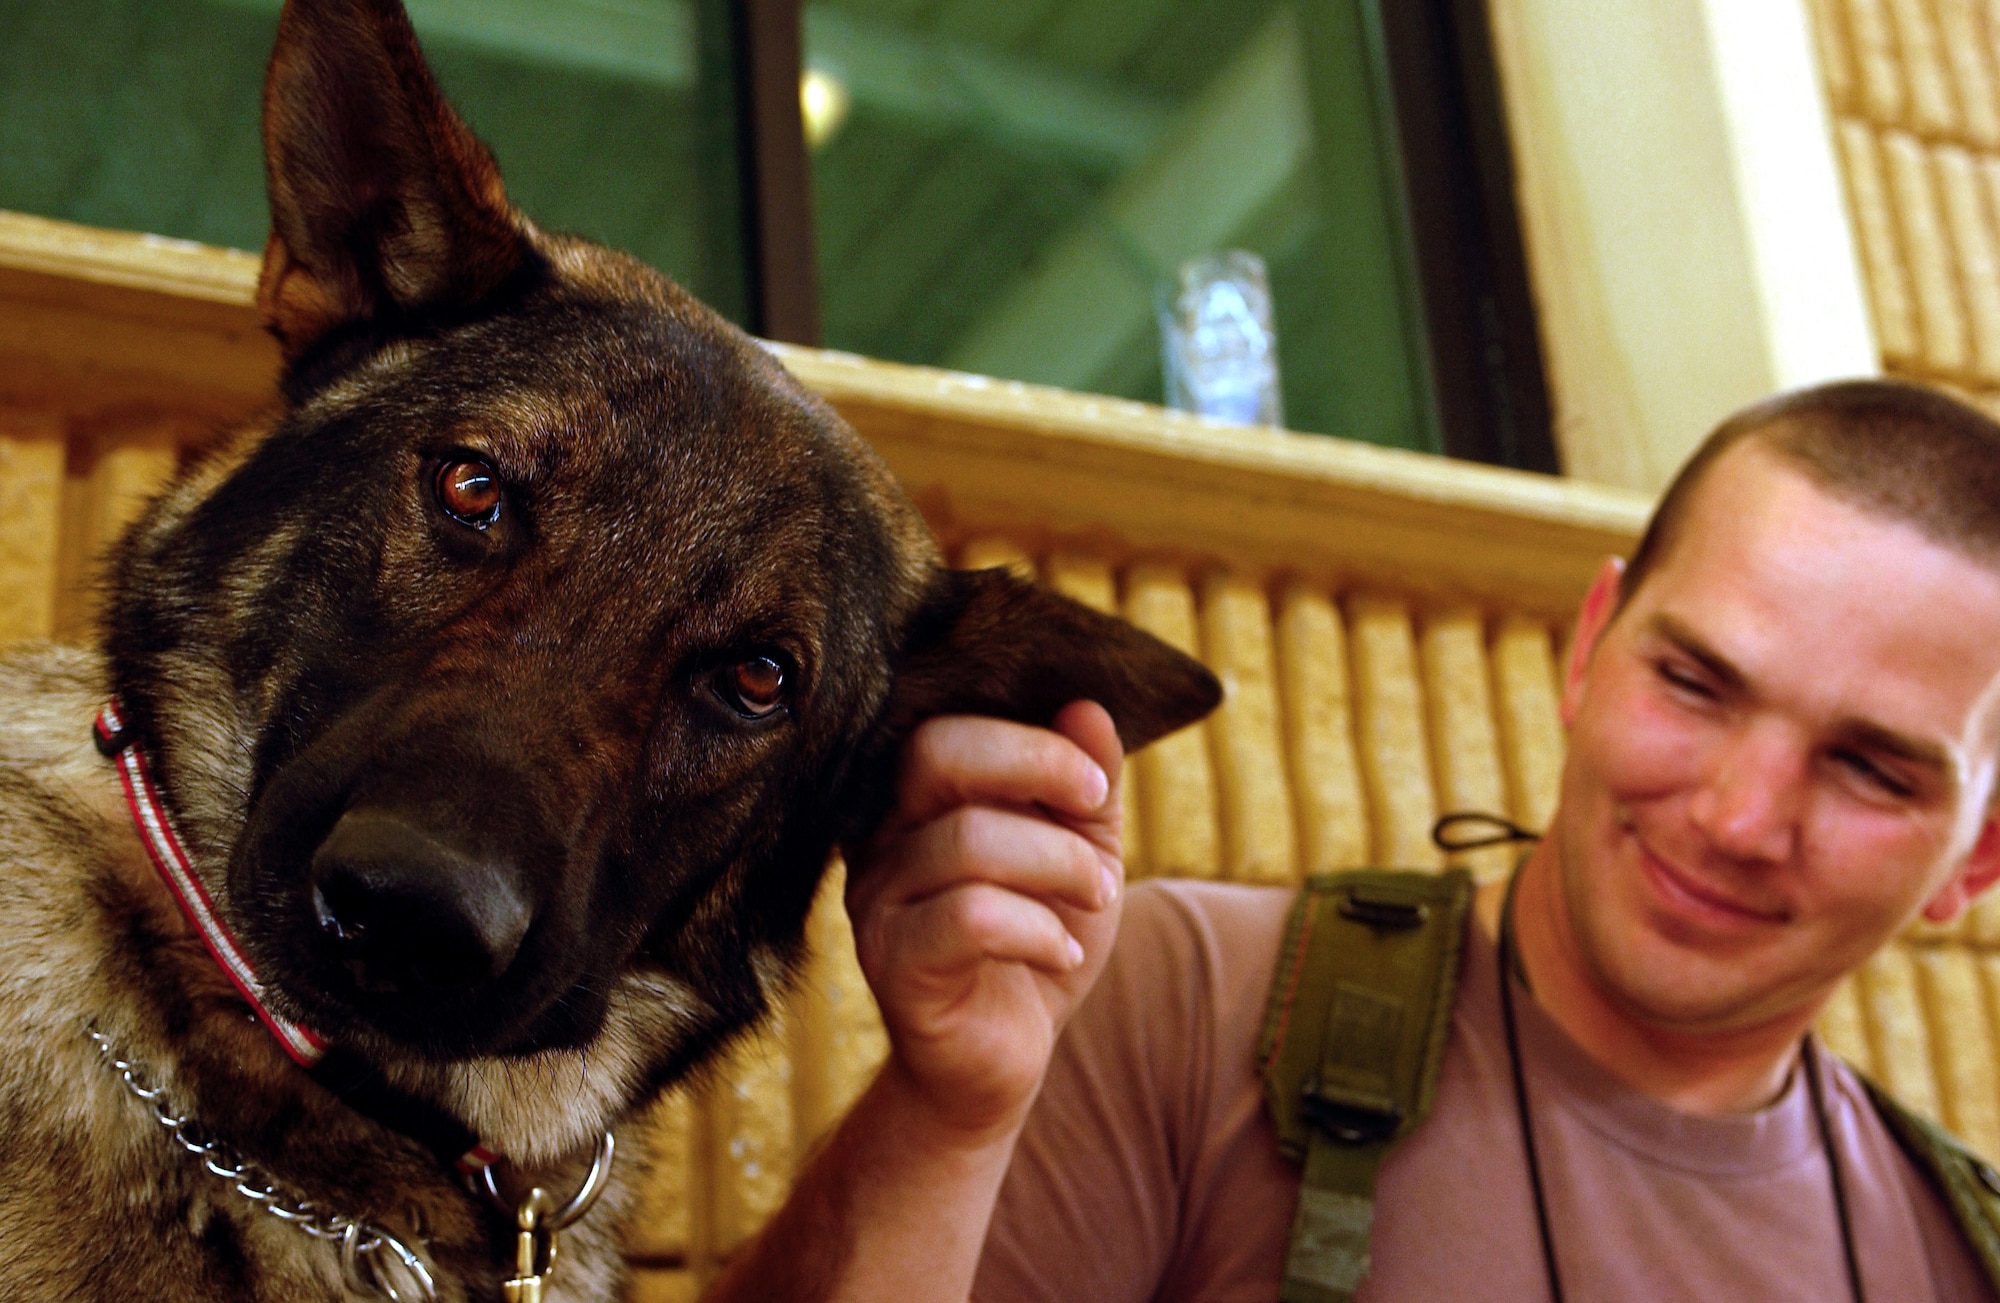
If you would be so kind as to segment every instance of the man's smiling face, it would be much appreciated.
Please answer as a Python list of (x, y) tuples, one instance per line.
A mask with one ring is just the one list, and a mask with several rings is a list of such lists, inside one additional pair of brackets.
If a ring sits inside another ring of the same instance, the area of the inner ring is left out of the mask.
[(1814, 1002), (1922, 909), (1947, 916), (2000, 867), (2000, 838), (1987, 816), (1993, 790), (2000, 649), (2000, 573), (1906, 524), (1832, 498), (1791, 464), (1752, 439), (1721, 455), (1701, 484), (1670, 550), (1614, 614), (1616, 574), (1608, 569), (1586, 605), (1562, 701), (1571, 746), (1553, 838), (1574, 948), (1601, 993), (1644, 1025), (1687, 1032), (1746, 1029)]

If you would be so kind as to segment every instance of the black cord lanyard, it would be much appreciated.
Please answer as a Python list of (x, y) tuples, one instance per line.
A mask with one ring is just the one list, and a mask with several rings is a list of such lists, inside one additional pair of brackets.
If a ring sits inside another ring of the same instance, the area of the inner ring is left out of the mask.
[[(1517, 967), (1511, 923), (1515, 888), (1519, 879), (1518, 871), (1510, 881), (1503, 901), (1499, 932), (1498, 973), (1503, 1023), (1515, 1099), (1551, 1299), (1563, 1303), (1564, 1295), (1558, 1270), (1518, 1040), (1511, 982)], [(1839, 1157), (1832, 1139), (1815, 1045), (1809, 1032), (1802, 1040), (1799, 1049), (1818, 1132), (1826, 1158), (1852, 1299), (1857, 1303), (1865, 1303), (1850, 1212)]]
[(1525, 1153), (1543, 1257), (1553, 1303), (1564, 1303), (1564, 1295), (1554, 1247), (1552, 1231), (1526, 1088), (1524, 1068), (1519, 1048), (1512, 984), (1516, 968), (1511, 923), (1514, 893), (1520, 879), (1518, 870), (1510, 877), (1502, 906), (1498, 944), (1498, 974), (1504, 1033), (1520, 1132)]

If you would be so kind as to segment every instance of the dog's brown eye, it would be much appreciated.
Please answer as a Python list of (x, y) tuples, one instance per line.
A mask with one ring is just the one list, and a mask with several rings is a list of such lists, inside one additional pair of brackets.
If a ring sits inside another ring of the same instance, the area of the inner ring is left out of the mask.
[(753, 656), (725, 667), (720, 677), (720, 686), (729, 704), (748, 717), (765, 718), (779, 710), (783, 704), (786, 672), (778, 662), (767, 656)]
[(447, 460), (437, 471), (436, 494), (440, 507), (461, 523), (480, 528), (490, 525), (498, 518), (501, 502), (501, 490), (497, 477), (484, 461), (471, 458)]

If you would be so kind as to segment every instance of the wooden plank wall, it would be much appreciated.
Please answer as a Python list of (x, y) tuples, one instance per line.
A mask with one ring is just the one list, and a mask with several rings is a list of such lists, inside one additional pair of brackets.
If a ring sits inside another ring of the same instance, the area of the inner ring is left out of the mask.
[(1885, 371), (1953, 390), (2000, 413), (2000, 6), (1989, 0), (1810, 0), (1822, 82), (1830, 108)]
[(143, 411), (77, 419), (49, 409), (0, 403), (0, 641), (44, 637), (87, 639), (93, 626), (99, 563), (107, 548), (165, 481), (200, 428), (184, 418)]

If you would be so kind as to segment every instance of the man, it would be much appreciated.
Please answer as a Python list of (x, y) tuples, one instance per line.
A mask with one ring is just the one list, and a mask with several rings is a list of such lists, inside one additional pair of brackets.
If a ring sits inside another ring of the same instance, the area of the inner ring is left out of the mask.
[[(1433, 1113), (1381, 1166), (1364, 1298), (1996, 1298), (1940, 1191), (1900, 1146), (1857, 1078), (1811, 1042), (1807, 1028), (1837, 983), (1917, 915), (1947, 921), (2000, 875), (2000, 823), (1992, 812), (2000, 734), (2000, 427), (1949, 399), (1903, 386), (1856, 382), (1777, 399), (1725, 423), (1671, 488), (1629, 567), (1607, 561), (1583, 604), (1561, 703), (1571, 742), (1557, 813), (1513, 883), (1483, 888), (1474, 904)], [(1276, 1297), (1300, 1181), (1263, 1112), (1253, 1057), (1289, 893), (1206, 885), (1149, 885), (1134, 893), (1110, 968), (1065, 1033), (1031, 1113), (1047, 1050), (1101, 963), (1115, 908), (1117, 750), (1100, 711), (1075, 705), (1049, 734), (978, 720), (939, 720), (912, 740), (898, 815), (859, 859), (849, 908), (895, 1047), (888, 1067), (720, 1292), (768, 1298), (1269, 1299)], [(1518, 963), (1504, 981), (1495, 942), (1506, 929)]]

